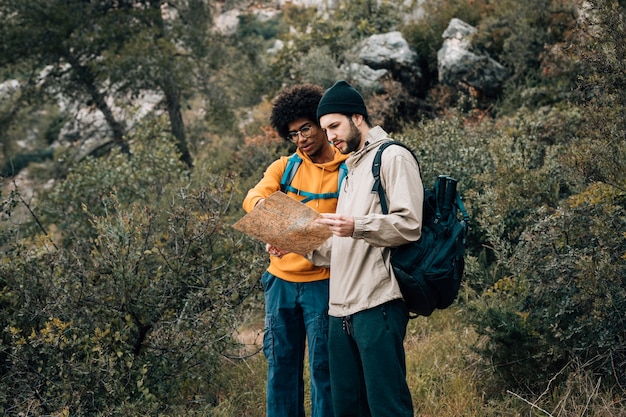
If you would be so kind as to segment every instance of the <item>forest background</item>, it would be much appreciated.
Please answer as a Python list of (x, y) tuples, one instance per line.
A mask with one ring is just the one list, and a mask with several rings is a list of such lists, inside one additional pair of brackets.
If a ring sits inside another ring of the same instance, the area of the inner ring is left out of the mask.
[[(5, 88), (0, 101), (0, 167), (2, 171), (0, 247), (0, 413), (13, 416), (264, 416), (265, 360), (258, 351), (263, 309), (259, 278), (268, 261), (262, 245), (229, 227), (242, 216), (241, 199), (271, 161), (294, 150), (267, 125), (271, 99), (282, 86), (310, 81), (328, 88), (341, 74), (352, 46), (369, 35), (398, 30), (418, 53), (423, 77), (422, 94), (411, 94), (390, 77), (381, 90), (362, 89), (374, 119), (417, 152), (427, 186), (441, 172), (457, 177), (471, 217), (464, 286), (453, 307), (411, 321), (406, 341), (408, 374), (417, 416), (626, 416), (626, 50), (625, 1), (609, 0), (426, 0), (420, 3), (356, 0), (321, 9), (271, 2), (15, 0), (0, 0), (0, 80)], [(472, 46), (505, 66), (510, 75), (497, 95), (488, 97), (437, 81), (437, 55), (443, 32), (453, 17), (477, 27)], [(103, 140), (63, 134), (84, 106), (101, 115), (108, 134)], [(217, 10), (242, 9), (236, 32), (229, 35), (213, 30)], [(158, 92), (158, 106), (140, 116), (132, 101), (147, 91)], [(280, 12), (262, 21), (249, 10), (269, 5)], [(284, 48), (268, 54), (277, 38), (284, 41)]]

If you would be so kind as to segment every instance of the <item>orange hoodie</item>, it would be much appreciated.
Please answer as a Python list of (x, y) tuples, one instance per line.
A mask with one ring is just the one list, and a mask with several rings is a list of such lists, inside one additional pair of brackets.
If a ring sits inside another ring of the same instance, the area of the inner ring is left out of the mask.
[[(335, 155), (332, 161), (325, 163), (313, 163), (307, 155), (297, 150), (298, 155), (303, 159), (291, 183), (292, 187), (301, 191), (319, 194), (336, 192), (340, 165), (348, 156), (340, 153), (337, 149), (333, 148)], [(279, 258), (270, 255), (270, 264), (267, 270), (272, 274), (287, 281), (296, 282), (309, 282), (330, 278), (329, 268), (315, 266), (306, 259), (298, 254), (291, 253)], [(259, 201), (280, 190), (280, 182), (287, 165), (288, 156), (283, 156), (271, 164), (266, 170), (262, 179), (257, 183), (255, 187), (249, 190), (243, 202), (243, 207), (246, 212), (250, 212)], [(327, 213), (336, 211), (337, 198), (312, 200), (304, 204), (320, 212)], [(298, 200), (306, 198), (288, 191), (288, 195)]]

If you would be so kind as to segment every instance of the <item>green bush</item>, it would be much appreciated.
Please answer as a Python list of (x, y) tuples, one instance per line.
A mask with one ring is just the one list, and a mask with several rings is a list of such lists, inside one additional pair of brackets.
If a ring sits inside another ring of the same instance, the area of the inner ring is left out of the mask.
[[(214, 386), (214, 377), (222, 356), (235, 346), (231, 336), (239, 324), (238, 313), (250, 294), (258, 290), (256, 282), (264, 262), (255, 245), (244, 239), (225, 223), (236, 187), (231, 177), (214, 175), (203, 178), (204, 186), (188, 188), (173, 143), (165, 137), (152, 137), (152, 131), (139, 129), (131, 141), (132, 158), (114, 152), (100, 160), (88, 160), (73, 168), (62, 188), (71, 199), (64, 201), (59, 196), (41, 203), (59, 205), (46, 210), (55, 223), (40, 223), (49, 234), (38, 233), (10, 242), (0, 262), (0, 290), (2, 342), (0, 372), (0, 408), (4, 414), (16, 415), (24, 411), (34, 415), (66, 414), (77, 415), (143, 415), (193, 404), (206, 407), (214, 403), (219, 387)], [(63, 220), (50, 214), (68, 213)]]
[(596, 375), (600, 375), (607, 386), (623, 386), (626, 382), (626, 356), (623, 312), (626, 308), (626, 226), (625, 194), (598, 183), (580, 194), (571, 197), (566, 205), (546, 214), (543, 218), (525, 232), (508, 263), (511, 272), (506, 289), (516, 291), (505, 293), (501, 279), (486, 295), (497, 294), (495, 306), (477, 309), (477, 327), (480, 334), (487, 336), (489, 341), (482, 350), (504, 378), (507, 384), (535, 389), (541, 389), (547, 380), (560, 375), (564, 377), (582, 363), (584, 369)]
[[(560, 147), (545, 140), (545, 130), (554, 131), (555, 121), (566, 117), (563, 112), (556, 111), (546, 114), (541, 111), (531, 113), (522, 109), (513, 117), (496, 121), (486, 118), (478, 122), (459, 112), (449, 112), (445, 117), (423, 122), (413, 128), (406, 129), (397, 137), (415, 149), (420, 163), (424, 185), (431, 188), (436, 176), (442, 174), (451, 175), (459, 180), (459, 190), (464, 197), (471, 219), (468, 241), (469, 254), (482, 258), (482, 264), (487, 270), (504, 263), (510, 255), (526, 225), (533, 219), (536, 209), (543, 206), (556, 207), (561, 199), (571, 193), (570, 181), (561, 169), (558, 156)], [(490, 285), (502, 276), (497, 274), (494, 279), (483, 284)]]
[[(586, 67), (579, 77), (581, 94), (567, 96), (581, 101), (546, 107), (515, 108), (506, 118), (500, 113), (487, 149), (495, 170), (476, 176), (475, 218), (484, 232), (480, 235), (496, 256), (487, 266), (493, 271), (490, 284), (472, 304), (473, 312), (470, 319), (481, 337), (477, 349), (495, 370), (496, 381), (491, 387), (523, 388), (535, 395), (552, 385), (555, 395), (577, 372), (597, 376), (609, 391), (624, 386), (624, 313), (626, 306), (625, 259), (624, 172), (625, 150), (622, 132), (614, 127), (623, 125), (624, 98), (610, 93), (616, 85), (623, 85), (623, 58), (623, 50), (615, 46), (614, 33), (623, 33), (624, 25), (616, 23), (617, 4), (593, 2), (595, 7), (581, 21), (580, 30), (569, 35), (571, 43), (565, 57), (585, 61)], [(552, 73), (543, 81), (554, 84), (556, 75), (567, 82), (571, 75)], [(611, 26), (611, 36), (601, 35)], [(529, 106), (536, 106), (537, 102), (528, 101)]]
[(60, 151), (56, 161), (65, 165), (66, 178), (48, 194), (42, 196), (42, 215), (43, 221), (64, 230), (63, 238), (69, 241), (75, 236), (87, 235), (85, 228), (91, 228), (88, 224), (89, 215), (82, 207), (88, 207), (96, 216), (107, 213), (107, 198), (113, 191), (123, 208), (132, 203), (142, 203), (148, 205), (155, 205), (161, 202), (167, 188), (174, 184), (179, 184), (188, 175), (177, 155), (173, 137), (167, 133), (163, 119), (146, 122), (137, 128), (133, 135), (128, 138), (131, 150), (130, 156), (115, 148), (105, 157), (99, 158), (89, 157), (83, 161), (75, 161), (67, 151)]
[(5, 165), (0, 172), (0, 176), (10, 177), (11, 176), (15, 176), (23, 169), (33, 162), (42, 162), (51, 159), (53, 155), (52, 149), (42, 149), (36, 151), (18, 154), (5, 163)]

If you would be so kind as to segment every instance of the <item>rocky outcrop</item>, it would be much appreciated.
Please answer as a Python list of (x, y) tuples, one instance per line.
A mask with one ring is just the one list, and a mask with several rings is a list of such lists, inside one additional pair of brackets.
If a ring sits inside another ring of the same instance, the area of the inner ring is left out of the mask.
[(375, 90), (377, 90), (381, 88), (380, 80), (389, 73), (387, 69), (380, 69), (376, 70), (364, 64), (354, 63), (350, 63), (342, 66), (341, 71), (345, 74), (345, 78), (352, 80), (355, 84)]
[[(246, 11), (242, 11), (238, 9), (231, 9), (226, 11), (216, 13), (213, 19), (213, 25), (212, 30), (223, 35), (230, 36), (234, 35), (239, 28), (240, 18)], [(253, 14), (259, 22), (264, 22), (275, 18), (280, 12), (280, 8), (262, 7), (252, 7), (246, 10), (247, 12)]]
[(415, 85), (421, 77), (421, 71), (418, 65), (418, 55), (410, 46), (399, 31), (388, 32), (388, 33), (373, 35), (360, 42), (355, 48), (354, 53), (358, 58), (359, 62), (345, 64), (342, 68), (349, 76), (353, 80), (359, 85), (376, 89), (380, 80), (387, 75), (407, 85)]
[(20, 85), (17, 80), (9, 80), (4, 82), (0, 83), (0, 104), (6, 101), (9, 101), (12, 95), (19, 91)]
[[(71, 116), (59, 131), (58, 143), (66, 145), (74, 144), (76, 148), (75, 158), (79, 160), (90, 154), (94, 150), (99, 148), (111, 142), (112, 132), (110, 127), (101, 112), (92, 106), (82, 106), (59, 97), (58, 104), (62, 112)], [(107, 97), (107, 102), (116, 119), (123, 122), (125, 130), (129, 130), (148, 114), (157, 112), (163, 100), (163, 94), (152, 91), (143, 91), (131, 97), (125, 97), (123, 102), (131, 104), (125, 107), (118, 106), (114, 97)]]
[(442, 35), (444, 39), (443, 44), (437, 55), (438, 63), (438, 75), (440, 83), (469, 92), (475, 95), (483, 95), (489, 97), (497, 96), (501, 92), (502, 86), (508, 75), (507, 70), (499, 63), (487, 56), (474, 53), (472, 49), (471, 36), (477, 32), (476, 28), (454, 17)]
[(238, 9), (232, 9), (227, 11), (216, 16), (213, 20), (213, 30), (224, 35), (234, 35), (238, 29), (240, 12)]

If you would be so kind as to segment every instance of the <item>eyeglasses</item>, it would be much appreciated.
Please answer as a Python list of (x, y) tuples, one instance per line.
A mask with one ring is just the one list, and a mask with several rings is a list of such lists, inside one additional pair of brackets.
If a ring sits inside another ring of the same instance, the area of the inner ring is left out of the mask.
[(312, 135), (314, 127), (314, 126), (310, 125), (306, 125), (302, 127), (301, 126), (300, 130), (288, 132), (287, 137), (291, 142), (296, 143), (298, 140), (298, 135), (300, 135), (304, 138), (308, 138)]

